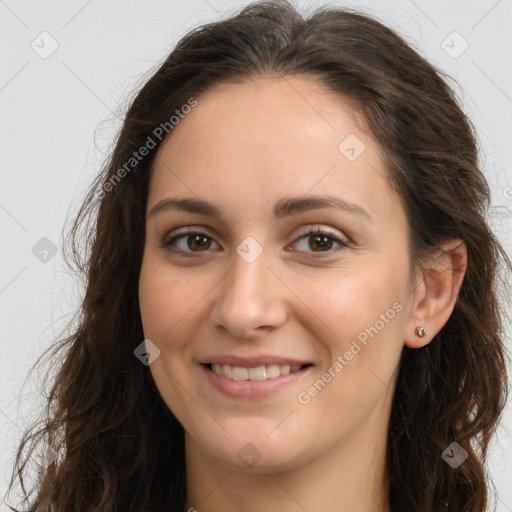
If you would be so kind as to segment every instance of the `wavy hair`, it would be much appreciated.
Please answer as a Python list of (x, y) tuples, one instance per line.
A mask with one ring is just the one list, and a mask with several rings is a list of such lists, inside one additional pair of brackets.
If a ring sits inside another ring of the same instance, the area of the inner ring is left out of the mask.
[[(90, 189), (70, 229), (69, 259), (86, 281), (85, 292), (73, 330), (52, 347), (49, 357), (58, 370), (51, 378), (44, 415), (25, 432), (19, 447), (10, 487), (20, 482), (25, 510), (61, 512), (154, 512), (183, 511), (186, 497), (184, 431), (159, 394), (148, 369), (134, 357), (134, 349), (144, 340), (138, 301), (138, 282), (144, 245), (146, 204), (152, 164), (160, 143), (118, 179), (125, 164), (177, 110), (215, 84), (267, 76), (307, 75), (352, 104), (364, 117), (384, 155), (390, 183), (397, 192), (407, 214), (412, 264), (422, 263), (448, 238), (459, 237), (467, 246), (469, 265), (452, 315), (431, 343), (419, 349), (403, 348), (390, 420), (386, 461), (390, 507), (393, 512), (483, 512), (488, 508), (490, 479), (486, 469), (487, 450), (501, 416), (509, 392), (504, 339), (504, 309), (500, 303), (501, 277), (509, 275), (512, 264), (489, 226), (490, 190), (478, 162), (476, 133), (444, 75), (395, 32), (367, 14), (346, 8), (322, 7), (305, 18), (286, 0), (251, 3), (230, 18), (200, 26), (185, 35), (136, 95), (128, 109), (113, 150)], [(35, 482), (27, 489), (31, 455), (49, 444), (58, 452), (57, 460), (41, 469)], [(454, 471), (440, 455), (454, 441), (468, 453), (468, 459)]]

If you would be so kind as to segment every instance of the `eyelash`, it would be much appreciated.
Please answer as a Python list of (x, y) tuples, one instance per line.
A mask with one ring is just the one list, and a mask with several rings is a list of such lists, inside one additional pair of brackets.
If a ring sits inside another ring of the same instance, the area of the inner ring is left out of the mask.
[[(294, 243), (310, 236), (317, 235), (325, 235), (340, 246), (336, 249), (326, 251), (323, 256), (322, 253), (311, 253), (313, 258), (323, 258), (331, 256), (335, 253), (344, 250), (349, 247), (349, 241), (340, 239), (330, 230), (317, 226), (312, 229), (306, 228), (302, 228), (299, 233), (298, 238), (295, 239)], [(176, 254), (182, 255), (185, 257), (201, 257), (203, 252), (208, 252), (206, 251), (201, 251), (196, 253), (183, 251), (179, 249), (171, 249), (171, 245), (178, 239), (195, 235), (200, 235), (213, 240), (208, 233), (198, 228), (187, 227), (180, 233), (175, 234), (172, 238), (163, 241), (162, 248), (169, 250)], [(292, 251), (295, 252), (302, 252), (300, 251)]]

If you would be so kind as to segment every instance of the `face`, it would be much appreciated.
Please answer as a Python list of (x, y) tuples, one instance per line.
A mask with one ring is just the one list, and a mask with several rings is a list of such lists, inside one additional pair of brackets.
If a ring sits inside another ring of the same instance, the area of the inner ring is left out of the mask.
[(403, 207), (389, 185), (379, 147), (349, 104), (309, 78), (296, 76), (287, 78), (261, 78), (253, 82), (219, 84), (197, 98), (197, 106), (181, 119), (157, 153), (149, 189), (145, 246), (139, 286), (140, 310), (145, 335), (161, 352), (149, 367), (161, 396), (186, 430), (187, 447), (207, 458), (241, 470), (255, 460), (260, 471), (292, 468), (329, 453), (339, 452), (348, 444), (386, 435), (394, 381), (411, 306), (410, 271), (406, 219)]

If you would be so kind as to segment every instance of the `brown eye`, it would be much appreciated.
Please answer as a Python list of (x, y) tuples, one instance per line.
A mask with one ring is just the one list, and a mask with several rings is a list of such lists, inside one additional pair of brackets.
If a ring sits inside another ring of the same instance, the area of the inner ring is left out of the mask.
[[(305, 252), (316, 253), (319, 255), (317, 256), (314, 253), (313, 257), (318, 257), (322, 257), (325, 252), (325, 256), (329, 256), (348, 247), (350, 241), (339, 238), (329, 231), (318, 227), (314, 229), (300, 233), (301, 235), (295, 243), (300, 245), (299, 252)], [(335, 246), (333, 250), (333, 245)]]
[(333, 243), (334, 239), (327, 235), (323, 234), (319, 235), (315, 234), (308, 237), (310, 241), (309, 246), (312, 250), (315, 250), (315, 247), (320, 247), (320, 251), (323, 252), (332, 248)]
[[(349, 246), (349, 240), (345, 240), (340, 238), (330, 231), (318, 227), (312, 230), (303, 230), (300, 237), (294, 243), (300, 245), (298, 252), (312, 253), (313, 257), (326, 257), (338, 252)], [(195, 230), (192, 228), (187, 228), (184, 232), (176, 234), (163, 242), (162, 247), (171, 251), (175, 254), (192, 257), (201, 255), (199, 253), (207, 253), (212, 247), (212, 243), (218, 245), (207, 233)]]
[(209, 237), (207, 237), (201, 234), (194, 235), (188, 235), (184, 238), (188, 241), (188, 246), (192, 251), (195, 247), (200, 249), (198, 250), (208, 249), (210, 245), (210, 241)]
[(196, 253), (206, 252), (211, 248), (212, 242), (215, 243), (209, 235), (200, 231), (187, 230), (185, 233), (175, 235), (163, 242), (162, 246), (167, 249), (171, 250), (172, 252), (179, 253), (186, 256), (192, 256)]

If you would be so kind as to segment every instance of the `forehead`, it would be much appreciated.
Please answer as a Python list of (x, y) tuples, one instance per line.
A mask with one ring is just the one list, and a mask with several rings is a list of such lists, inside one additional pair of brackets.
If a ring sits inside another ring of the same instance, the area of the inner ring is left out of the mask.
[(326, 89), (324, 85), (310, 77), (296, 75), (285, 77), (262, 77), (244, 81), (217, 84), (202, 94), (197, 98), (198, 104), (190, 114), (174, 129), (169, 138), (177, 139), (179, 134), (186, 136), (189, 143), (192, 139), (208, 146), (218, 145), (219, 149), (228, 148), (232, 151), (239, 147), (245, 150), (251, 148), (260, 149), (263, 143), (268, 151), (277, 145), (287, 145), (292, 149), (297, 150), (297, 143), (303, 144), (305, 150), (308, 142), (320, 143), (319, 136), (326, 145), (336, 149), (345, 132), (357, 133), (361, 138), (369, 138), (372, 134), (366, 129), (363, 117), (348, 100)]
[(169, 194), (197, 195), (201, 197), (216, 194), (222, 202), (228, 201), (242, 203), (249, 209), (271, 202), (273, 204), (283, 197), (311, 194), (338, 193), (351, 202), (365, 203), (365, 208), (378, 216), (389, 206), (389, 201), (398, 201), (389, 187), (380, 148), (365, 126), (364, 120), (348, 101), (334, 94), (312, 78), (299, 76), (270, 77), (241, 82), (218, 84), (197, 97), (197, 106), (184, 116), (159, 149), (155, 162), (150, 188), (150, 195), (155, 201)]

